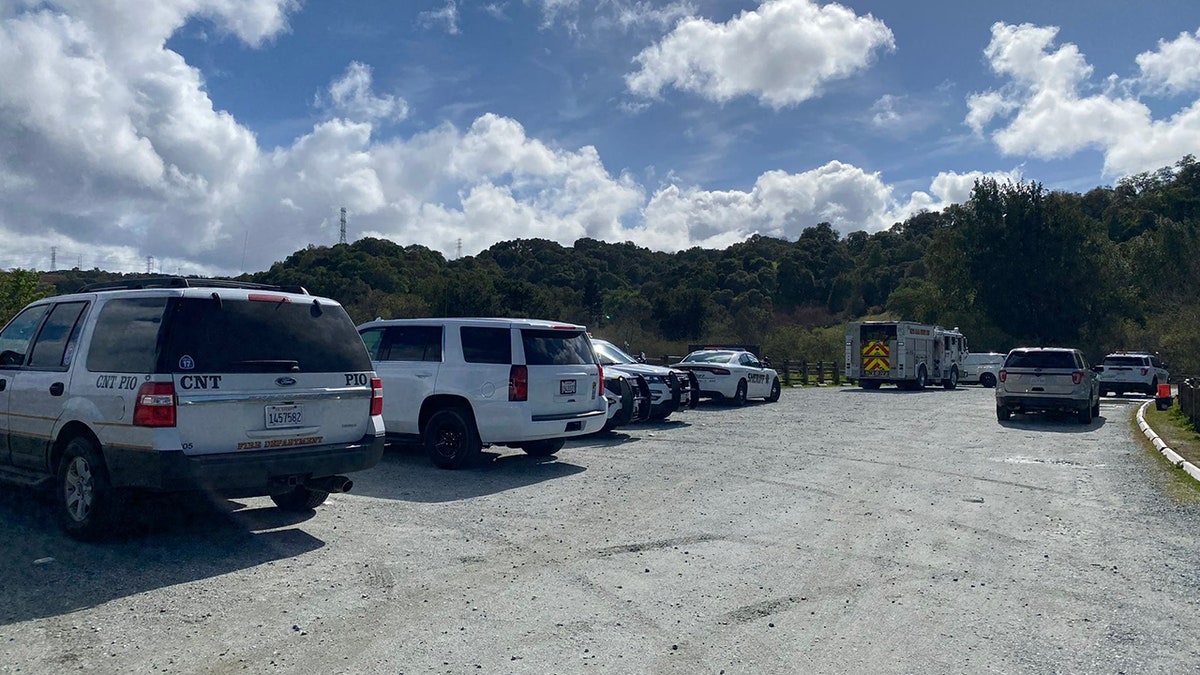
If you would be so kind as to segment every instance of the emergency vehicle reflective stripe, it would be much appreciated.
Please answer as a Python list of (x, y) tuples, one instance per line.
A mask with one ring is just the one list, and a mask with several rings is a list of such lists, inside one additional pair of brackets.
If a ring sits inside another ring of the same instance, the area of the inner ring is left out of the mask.
[(889, 349), (886, 342), (880, 341), (868, 341), (863, 347), (862, 352), (862, 356), (867, 357), (873, 356), (884, 357), (889, 357)]
[(878, 357), (870, 357), (863, 360), (863, 369), (869, 372), (882, 371), (890, 371), (890, 366), (888, 358)]

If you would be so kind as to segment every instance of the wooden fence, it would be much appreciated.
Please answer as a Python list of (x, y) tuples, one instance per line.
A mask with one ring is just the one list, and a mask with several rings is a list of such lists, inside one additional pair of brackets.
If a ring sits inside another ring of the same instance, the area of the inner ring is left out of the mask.
[(1192, 427), (1200, 431), (1200, 395), (1200, 378), (1186, 378), (1178, 384), (1178, 399), (1181, 412), (1190, 419)]
[[(844, 383), (853, 384), (845, 376), (843, 367), (838, 362), (826, 361), (786, 360), (779, 363), (773, 362), (769, 365), (778, 372), (781, 384), (785, 386), (808, 386), (822, 384), (840, 385)], [(647, 357), (646, 362), (655, 365), (669, 365), (677, 363), (684, 357), (680, 356), (665, 355), (660, 357)]]

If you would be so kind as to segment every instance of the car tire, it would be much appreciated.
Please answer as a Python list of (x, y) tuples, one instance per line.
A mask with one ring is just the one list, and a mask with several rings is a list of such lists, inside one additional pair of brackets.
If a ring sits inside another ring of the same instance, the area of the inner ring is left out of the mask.
[(996, 413), (998, 421), (1006, 421), (1010, 419), (1012, 413), (1008, 407), (1003, 405), (996, 405)]
[(1081, 423), (1086, 425), (1091, 424), (1093, 418), (1093, 414), (1092, 412), (1093, 408), (1089, 400), (1082, 409), (1081, 407), (1077, 412), (1077, 420)]
[(958, 370), (956, 366), (952, 366), (949, 377), (943, 380), (943, 388), (947, 390), (953, 390), (957, 387), (959, 375)]
[(779, 400), (781, 393), (781, 386), (778, 378), (773, 378), (770, 394), (764, 399), (768, 402), (776, 402)]
[(330, 493), (326, 491), (309, 488), (303, 485), (299, 485), (286, 492), (271, 495), (270, 497), (277, 507), (285, 511), (300, 512), (312, 510), (323, 504), (327, 499)]
[(862, 389), (867, 390), (877, 390), (881, 387), (881, 382), (877, 380), (860, 380), (859, 383)]
[(451, 407), (438, 410), (432, 414), (426, 423), (422, 435), (423, 443), (430, 459), (438, 467), (444, 469), (459, 469), (470, 465), (478, 456), (482, 447), (471, 413), (467, 409), (459, 407)]
[(561, 438), (549, 439), (524, 443), (519, 445), (520, 449), (530, 456), (540, 457), (549, 456), (554, 454), (561, 450), (565, 443), (565, 439)]
[(1147, 395), (1152, 396), (1156, 396), (1159, 382), (1157, 378), (1158, 377), (1154, 377), (1151, 383), (1147, 392)]
[(737, 386), (732, 402), (736, 406), (745, 406), (747, 399), (747, 384), (745, 380), (740, 380)]
[(1099, 417), (1100, 413), (1100, 401), (1098, 395), (1097, 398), (1091, 409), (1092, 418)]
[(106, 465), (95, 443), (87, 437), (77, 436), (69, 441), (64, 449), (57, 471), (55, 503), (59, 521), (65, 531), (73, 538), (84, 541), (93, 541), (112, 532), (112, 528), (117, 522), (122, 505), (121, 492), (111, 487)]
[(981, 385), (985, 388), (992, 388), (996, 386), (996, 379), (994, 375), (990, 373), (984, 373), (980, 375), (979, 381)]

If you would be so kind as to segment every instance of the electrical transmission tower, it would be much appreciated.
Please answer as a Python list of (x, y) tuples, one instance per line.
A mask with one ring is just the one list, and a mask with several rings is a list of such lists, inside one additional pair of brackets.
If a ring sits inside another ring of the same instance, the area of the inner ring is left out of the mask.
[(51, 252), (50, 271), (54, 271), (56, 268), (56, 259), (57, 247), (53, 246), (51, 248)]
[(458, 237), (457, 241), (456, 252), (456, 259), (462, 258), (462, 239)]
[(347, 244), (347, 209), (343, 206), (340, 210), (340, 233), (339, 244)]
[(153, 256), (146, 256), (146, 274), (151, 274), (153, 270)]

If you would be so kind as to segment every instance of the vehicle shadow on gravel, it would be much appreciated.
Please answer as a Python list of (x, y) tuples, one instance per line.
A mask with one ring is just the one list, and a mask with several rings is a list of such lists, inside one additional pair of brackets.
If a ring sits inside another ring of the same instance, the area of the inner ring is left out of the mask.
[[(486, 448), (472, 466), (458, 470), (444, 470), (433, 466), (420, 445), (389, 445), (380, 463), (372, 470), (354, 474), (354, 494), (384, 499), (425, 503), (450, 502), (498, 493), (576, 474), (585, 471), (585, 467), (563, 461), (559, 456), (535, 457), (511, 448)], [(570, 444), (559, 453), (570, 453)]]
[(870, 395), (874, 396), (883, 395), (919, 395), (923, 394), (928, 395), (938, 393), (950, 394), (961, 393), (968, 390), (964, 389), (960, 386), (953, 389), (945, 389), (944, 387), (931, 385), (923, 389), (910, 390), (897, 387), (882, 387), (878, 389), (864, 389), (857, 387), (843, 387), (840, 392), (848, 394)]
[(78, 542), (65, 535), (56, 524), (49, 499), (40, 492), (6, 487), (0, 490), (0, 537), (6, 544), (0, 548), (0, 569), (4, 570), (3, 605), (0, 609), (0, 626), (66, 614), (152, 590), (219, 576), (294, 557), (321, 548), (325, 543), (297, 528), (254, 533), (260, 527), (282, 527), (312, 517), (314, 513), (286, 514), (274, 508), (245, 509), (243, 504), (198, 496), (146, 497), (133, 500), (129, 521), (109, 539), (95, 543)]
[(1032, 414), (1015, 414), (1007, 421), (997, 422), (1001, 427), (1053, 433), (1067, 433), (1072, 434), (1087, 433), (1103, 427), (1107, 422), (1104, 416), (1095, 417), (1090, 424), (1080, 424), (1073, 415), (1061, 413), (1036, 413)]

